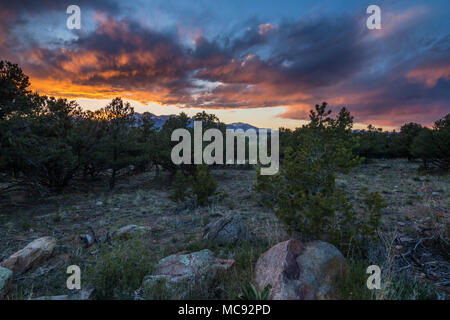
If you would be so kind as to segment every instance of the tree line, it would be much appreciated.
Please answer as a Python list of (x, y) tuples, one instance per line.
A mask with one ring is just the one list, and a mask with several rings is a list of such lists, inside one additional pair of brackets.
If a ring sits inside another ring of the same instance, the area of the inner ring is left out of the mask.
[(195, 166), (174, 165), (171, 159), (171, 151), (176, 142), (171, 141), (172, 131), (179, 128), (193, 129), (188, 126), (191, 120), (203, 121), (204, 130), (214, 127), (224, 131), (226, 126), (215, 116), (202, 112), (191, 118), (184, 113), (169, 118), (159, 130), (154, 126), (151, 113), (136, 114), (130, 104), (116, 97), (106, 106), (95, 111), (84, 110), (74, 101), (40, 95), (31, 91), (29, 79), (22, 71), (18, 65), (5, 61), (0, 61), (0, 172), (8, 178), (35, 186), (42, 186), (52, 191), (60, 192), (76, 178), (95, 180), (106, 176), (110, 189), (114, 188), (119, 175), (141, 172), (154, 168), (167, 170), (174, 175), (178, 169), (187, 174), (197, 171)]
[[(369, 124), (366, 130), (351, 130), (351, 136), (358, 138), (353, 141), (352, 149), (353, 153), (368, 161), (371, 159), (385, 159), (404, 158), (410, 161), (421, 161), (420, 170), (428, 171), (433, 170), (444, 172), (448, 172), (450, 165), (450, 113), (435, 123), (431, 129), (420, 124), (411, 122), (402, 125), (399, 131), (385, 131), (381, 128), (377, 128)], [(285, 150), (289, 147), (293, 147), (297, 142), (296, 137), (300, 135), (303, 129), (299, 128), (292, 130), (284, 128), (280, 128), (280, 138), (281, 150)], [(284, 157), (284, 151), (281, 151), (281, 157)]]
[[(225, 133), (226, 126), (214, 115), (202, 112), (191, 118), (184, 113), (169, 118), (160, 129), (155, 127), (150, 112), (137, 116), (130, 104), (116, 97), (106, 106), (95, 111), (84, 110), (74, 101), (40, 95), (30, 90), (29, 78), (24, 74), (19, 66), (7, 61), (0, 61), (0, 171), (6, 179), (18, 181), (36, 186), (43, 186), (52, 191), (61, 192), (76, 178), (96, 180), (101, 177), (106, 178), (110, 189), (116, 185), (118, 176), (154, 169), (158, 171), (161, 169), (169, 171), (175, 178), (177, 170), (186, 176), (205, 175), (196, 165), (175, 165), (171, 159), (171, 149), (178, 143), (171, 141), (172, 131), (181, 127), (192, 131), (192, 120), (202, 121), (204, 130), (215, 127)], [(319, 115), (311, 118), (312, 124), (319, 126), (324, 123), (335, 128), (327, 139), (320, 137), (321, 141), (331, 141), (338, 136), (345, 139), (339, 140), (351, 149), (353, 154), (366, 158), (387, 158), (404, 157), (411, 160), (420, 159), (423, 163), (422, 167), (427, 170), (437, 168), (445, 171), (449, 170), (450, 114), (436, 122), (434, 127), (430, 129), (414, 123), (404, 124), (398, 133), (385, 132), (370, 125), (367, 130), (355, 131), (347, 129), (353, 118), (347, 110), (343, 109), (336, 119), (330, 119), (328, 111), (320, 110)], [(304, 138), (304, 127), (291, 130), (280, 127), (280, 158), (282, 162), (288, 157), (288, 150), (297, 150), (299, 144), (311, 144), (315, 136)], [(339, 154), (341, 164), (351, 159), (344, 154)]]

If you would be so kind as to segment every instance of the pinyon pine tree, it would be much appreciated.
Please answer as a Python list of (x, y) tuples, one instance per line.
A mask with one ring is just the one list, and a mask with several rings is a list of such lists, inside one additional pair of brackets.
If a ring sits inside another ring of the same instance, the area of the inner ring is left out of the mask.
[[(327, 104), (323, 103), (310, 112), (310, 123), (296, 130), (296, 142), (294, 147), (290, 146), (286, 148), (284, 161), (280, 164), (280, 172), (273, 176), (261, 176), (258, 171), (255, 189), (262, 194), (265, 203), (275, 209), (277, 215), (288, 227), (290, 231), (299, 233), (304, 240), (320, 239), (332, 242), (339, 246), (344, 246), (351, 241), (362, 240), (364, 235), (358, 234), (357, 217), (349, 195), (342, 189), (336, 186), (335, 182), (337, 173), (348, 173), (350, 169), (359, 164), (361, 160), (352, 154), (352, 148), (358, 143), (357, 138), (350, 134), (354, 119), (344, 107), (335, 119), (330, 117), (331, 111), (326, 109)], [(367, 223), (378, 223), (378, 219), (366, 219)], [(376, 225), (370, 227), (376, 228)]]

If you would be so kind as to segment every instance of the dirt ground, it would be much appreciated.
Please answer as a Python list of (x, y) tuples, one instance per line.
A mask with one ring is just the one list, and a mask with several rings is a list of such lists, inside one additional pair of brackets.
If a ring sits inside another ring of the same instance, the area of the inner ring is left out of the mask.
[[(164, 175), (157, 177), (152, 172), (121, 179), (115, 190), (108, 192), (102, 182), (91, 185), (89, 192), (82, 184), (62, 195), (43, 197), (28, 197), (20, 193), (12, 194), (0, 204), (0, 260), (4, 259), (38, 237), (53, 236), (59, 241), (54, 257), (38, 268), (16, 277), (15, 282), (17, 286), (14, 298), (27, 298), (45, 295), (67, 294), (65, 270), (69, 264), (81, 265), (96, 249), (96, 245), (86, 249), (79, 236), (93, 230), (97, 239), (102, 239), (119, 228), (129, 224), (152, 227), (147, 239), (149, 248), (175, 247), (187, 244), (200, 238), (205, 225), (222, 216), (239, 213), (255, 235), (275, 243), (288, 237), (272, 211), (263, 207), (259, 197), (252, 189), (255, 179), (255, 170), (213, 170), (218, 183), (218, 194), (210, 206), (194, 208), (188, 204), (175, 203), (169, 199), (170, 191), (169, 183)], [(348, 175), (340, 176), (337, 183), (355, 194), (365, 186), (371, 191), (380, 191), (389, 206), (384, 210), (382, 232), (391, 241), (393, 254), (398, 266), (427, 281), (441, 291), (450, 293), (450, 261), (448, 240), (450, 216), (450, 176), (418, 175), (416, 164), (401, 160), (378, 160), (368, 164), (364, 164)]]

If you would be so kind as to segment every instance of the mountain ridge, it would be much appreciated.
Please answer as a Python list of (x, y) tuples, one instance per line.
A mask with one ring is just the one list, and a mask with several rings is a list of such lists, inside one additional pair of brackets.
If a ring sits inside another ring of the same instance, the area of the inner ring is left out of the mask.
[[(241, 129), (245, 131), (249, 129), (253, 129), (257, 131), (258, 131), (265, 128), (259, 128), (250, 124), (242, 122), (235, 122), (231, 123), (226, 123), (226, 125), (227, 129), (231, 129), (236, 130)], [(175, 114), (163, 115), (159, 115), (159, 116), (149, 112), (148, 114), (150, 115), (155, 127), (159, 129), (161, 129), (164, 124), (170, 117), (175, 116), (177, 115)], [(135, 112), (136, 121), (139, 121), (143, 114), (139, 113)]]

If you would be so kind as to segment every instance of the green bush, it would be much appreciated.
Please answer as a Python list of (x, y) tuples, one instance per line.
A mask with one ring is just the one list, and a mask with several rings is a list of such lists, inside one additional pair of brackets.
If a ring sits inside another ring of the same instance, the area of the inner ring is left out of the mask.
[[(366, 217), (363, 221), (353, 208), (353, 203), (345, 190), (337, 187), (335, 183), (336, 175), (340, 173), (348, 173), (351, 168), (359, 164), (361, 160), (352, 153), (353, 146), (359, 142), (351, 133), (353, 119), (344, 107), (335, 120), (329, 116), (331, 112), (326, 110), (326, 102), (320, 106), (316, 105), (315, 111), (311, 111), (310, 117), (311, 123), (296, 130), (296, 148), (290, 146), (285, 149), (285, 156), (278, 174), (273, 176), (262, 176), (257, 171), (257, 182), (255, 188), (262, 196), (265, 203), (275, 209), (276, 214), (287, 226), (290, 232), (298, 232), (304, 240), (319, 239), (331, 242), (341, 248), (357, 241), (361, 243), (373, 234), (379, 223), (378, 212), (372, 202), (377, 201), (377, 196), (369, 201), (370, 209), (366, 213)], [(360, 225), (364, 225), (364, 229), (356, 228)]]
[(192, 180), (191, 177), (187, 176), (179, 169), (176, 173), (175, 178), (172, 184), (173, 190), (173, 192), (170, 197), (173, 201), (178, 202), (183, 202), (186, 198), (190, 196), (190, 192), (189, 190), (190, 184)]
[(405, 157), (409, 160), (415, 159), (413, 154), (411, 147), (414, 140), (420, 133), (423, 129), (422, 125), (415, 123), (409, 123), (402, 126), (395, 142), (398, 154), (401, 157)]
[(338, 298), (344, 300), (424, 300), (437, 299), (437, 292), (431, 285), (419, 280), (412, 276), (405, 273), (402, 273), (387, 277), (382, 272), (381, 283), (381, 289), (369, 290), (366, 285), (369, 274), (366, 273), (367, 267), (373, 263), (368, 262), (370, 261), (349, 259), (347, 271), (344, 277), (338, 278), (336, 286)]
[(450, 113), (442, 119), (436, 121), (432, 129), (424, 128), (413, 141), (411, 147), (411, 151), (414, 156), (422, 160), (423, 164), (421, 169), (426, 170), (435, 169), (437, 168), (445, 172), (448, 172), (450, 168)]
[(207, 165), (199, 165), (195, 176), (193, 180), (192, 189), (193, 194), (196, 196), (197, 202), (200, 205), (205, 205), (209, 203), (209, 197), (215, 194), (216, 189), (217, 185), (216, 181), (211, 173), (207, 169)]
[(214, 195), (217, 188), (217, 183), (214, 177), (208, 170), (207, 165), (203, 164), (196, 167), (196, 173), (192, 176), (186, 176), (181, 169), (177, 170), (174, 181), (172, 184), (173, 192), (170, 197), (173, 201), (178, 202), (184, 201), (187, 197), (195, 197), (198, 205), (202, 206), (207, 205), (210, 201), (210, 197)]
[(404, 273), (399, 275), (392, 280), (391, 281), (389, 286), (384, 297), (382, 298), (389, 300), (435, 300), (438, 298), (436, 290), (433, 286), (408, 274)]
[(359, 192), (359, 196), (361, 200), (360, 205), (362, 212), (359, 218), (359, 227), (362, 234), (370, 237), (374, 237), (377, 228), (381, 222), (381, 213), (383, 209), (387, 207), (387, 204), (381, 195), (377, 192), (368, 192), (368, 188), (364, 188)]
[(271, 288), (272, 288), (270, 284), (268, 284), (260, 293), (250, 281), (246, 281), (244, 285), (242, 287), (242, 292), (238, 297), (239, 300), (268, 300)]
[(134, 291), (139, 288), (144, 277), (152, 272), (154, 265), (154, 260), (145, 243), (137, 237), (130, 240), (122, 242), (115, 242), (113, 246), (104, 245), (100, 248), (99, 252), (88, 261), (87, 276), (87, 282), (95, 287), (99, 299), (132, 299)]
[(370, 275), (366, 273), (367, 267), (371, 264), (366, 261), (360, 260), (347, 259), (347, 267), (344, 277), (338, 277), (336, 281), (336, 293), (338, 298), (344, 300), (371, 300), (375, 299), (375, 292), (367, 288), (367, 280)]
[(353, 151), (358, 155), (367, 159), (389, 157), (392, 155), (389, 152), (391, 148), (391, 137), (389, 132), (383, 132), (382, 128), (377, 128), (372, 125), (368, 125), (367, 129), (354, 133), (354, 135), (360, 139), (358, 145), (353, 146)]

